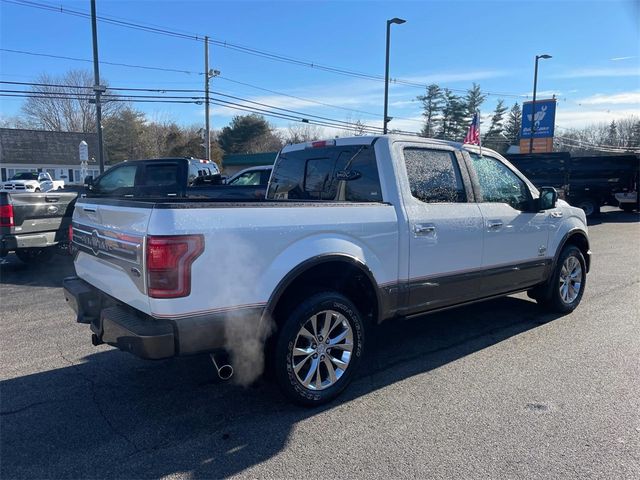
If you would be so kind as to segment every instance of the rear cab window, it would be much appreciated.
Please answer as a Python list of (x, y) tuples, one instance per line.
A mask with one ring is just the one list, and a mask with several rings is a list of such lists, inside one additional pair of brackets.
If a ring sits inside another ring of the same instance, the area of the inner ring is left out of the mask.
[(266, 199), (287, 200), (334, 201), (359, 202), (379, 202), (383, 201), (375, 153), (372, 145), (350, 145), (346, 146), (334, 146), (290, 151), (281, 153), (274, 167)]

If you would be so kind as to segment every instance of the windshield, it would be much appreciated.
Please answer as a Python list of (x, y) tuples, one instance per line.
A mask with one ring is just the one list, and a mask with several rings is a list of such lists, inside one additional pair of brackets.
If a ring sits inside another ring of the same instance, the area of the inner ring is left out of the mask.
[(14, 175), (11, 179), (12, 180), (37, 180), (38, 176), (38, 174), (33, 172), (22, 172)]

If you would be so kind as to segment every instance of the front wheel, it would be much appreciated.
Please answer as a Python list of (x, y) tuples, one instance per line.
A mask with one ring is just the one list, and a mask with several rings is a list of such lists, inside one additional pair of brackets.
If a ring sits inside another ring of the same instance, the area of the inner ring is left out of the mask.
[(310, 296), (291, 311), (281, 328), (276, 344), (274, 365), (277, 382), (285, 395), (296, 403), (307, 406), (316, 406), (330, 401), (340, 394), (352, 379), (364, 351), (364, 323), (361, 315), (353, 303), (339, 292), (322, 292)]
[(586, 283), (586, 263), (582, 253), (576, 246), (570, 245), (563, 249), (560, 255), (555, 269), (550, 280), (549, 288), (544, 296), (537, 297), (536, 299), (542, 306), (551, 311), (559, 313), (569, 313), (575, 309), (581, 301)]

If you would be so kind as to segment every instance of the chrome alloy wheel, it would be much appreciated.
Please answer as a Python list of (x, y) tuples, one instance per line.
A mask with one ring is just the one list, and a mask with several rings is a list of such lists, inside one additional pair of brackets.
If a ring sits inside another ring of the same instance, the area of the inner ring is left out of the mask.
[(335, 384), (345, 372), (349, 365), (353, 348), (353, 330), (347, 318), (339, 312), (332, 310), (325, 310), (315, 314), (308, 319), (298, 332), (293, 346), (292, 359), (292, 367), (298, 381), (307, 389), (316, 391), (325, 389)]
[(559, 291), (561, 299), (565, 304), (569, 304), (575, 301), (579, 294), (582, 284), (583, 276), (581, 262), (574, 256), (568, 256), (564, 262), (561, 269), (559, 279)]

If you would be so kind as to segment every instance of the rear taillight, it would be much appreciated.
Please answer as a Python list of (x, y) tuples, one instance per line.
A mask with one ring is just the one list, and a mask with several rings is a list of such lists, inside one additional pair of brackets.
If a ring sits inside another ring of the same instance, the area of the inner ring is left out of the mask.
[(68, 252), (69, 254), (73, 254), (73, 226), (71, 223), (68, 228)]
[(191, 266), (194, 260), (204, 251), (204, 240), (202, 235), (186, 235), (184, 236), (148, 236), (146, 247), (146, 265), (148, 285), (148, 296), (155, 298), (173, 298), (184, 297), (190, 295), (191, 279)]
[(0, 207), (0, 226), (5, 227), (14, 227), (14, 214), (12, 205), (4, 205)]

